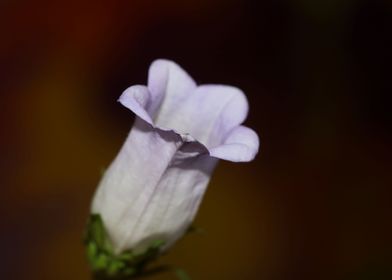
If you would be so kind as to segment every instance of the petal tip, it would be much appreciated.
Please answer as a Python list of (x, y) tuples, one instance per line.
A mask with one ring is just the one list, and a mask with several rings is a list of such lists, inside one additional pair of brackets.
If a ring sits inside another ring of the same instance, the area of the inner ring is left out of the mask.
[(152, 125), (152, 120), (146, 109), (147, 104), (149, 100), (149, 92), (146, 86), (136, 85), (128, 88), (122, 93), (118, 100), (123, 106), (129, 109), (133, 112), (139, 117)]
[(256, 132), (249, 128), (244, 126), (240, 126), (235, 129), (232, 132), (228, 137), (223, 145), (214, 148), (210, 150), (210, 155), (218, 158), (234, 162), (247, 162), (251, 161), (255, 158), (259, 151), (259, 144), (260, 146), (259, 138)]

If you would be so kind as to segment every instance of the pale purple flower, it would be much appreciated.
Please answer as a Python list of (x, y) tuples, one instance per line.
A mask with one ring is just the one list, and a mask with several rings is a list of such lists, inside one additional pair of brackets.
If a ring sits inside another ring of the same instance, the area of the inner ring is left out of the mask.
[(119, 98), (120, 103), (135, 113), (137, 117), (129, 135), (119, 153), (104, 175), (99, 185), (92, 204), (92, 213), (101, 215), (116, 253), (129, 249), (142, 250), (155, 240), (163, 240), (165, 244), (163, 249), (167, 249), (179, 238), (183, 235), (193, 220), (218, 159), (240, 162), (251, 161), (258, 152), (259, 142), (257, 134), (252, 130), (241, 125), (248, 113), (248, 104), (244, 94), (239, 88), (223, 85), (203, 85), (197, 86), (193, 79), (176, 63), (166, 60), (157, 60), (150, 66), (147, 86), (137, 85), (129, 87)]

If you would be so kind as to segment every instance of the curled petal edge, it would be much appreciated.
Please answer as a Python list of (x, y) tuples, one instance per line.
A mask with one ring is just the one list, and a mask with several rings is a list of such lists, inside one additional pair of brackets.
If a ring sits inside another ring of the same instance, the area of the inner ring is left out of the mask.
[(134, 85), (125, 90), (118, 100), (122, 105), (132, 111), (138, 117), (150, 125), (155, 129), (164, 133), (166, 132), (173, 133), (180, 138), (183, 142), (196, 144), (192, 150), (200, 153), (204, 153), (208, 154), (212, 157), (234, 162), (247, 162), (253, 160), (258, 152), (259, 146), (259, 139), (255, 131), (249, 128), (241, 125), (234, 128), (228, 135), (221, 145), (211, 148), (206, 147), (205, 145), (187, 133), (182, 133), (173, 129), (164, 127), (156, 126), (145, 108), (150, 100), (150, 94), (148, 88), (142, 85)]
[(243, 126), (238, 126), (231, 131), (226, 139), (223, 144), (213, 148), (209, 149), (210, 156), (229, 161), (236, 162), (247, 162), (253, 160), (258, 152), (259, 148), (259, 140), (258, 136), (255, 131), (247, 127)]

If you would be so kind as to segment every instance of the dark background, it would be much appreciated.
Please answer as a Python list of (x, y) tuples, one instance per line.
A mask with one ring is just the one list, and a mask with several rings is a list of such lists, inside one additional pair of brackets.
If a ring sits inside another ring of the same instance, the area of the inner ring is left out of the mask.
[[(261, 135), (261, 151), (256, 160), (248, 164), (219, 163), (195, 223), (207, 233), (186, 237), (162, 260), (185, 268), (194, 279), (264, 279), (268, 280), (313, 279), (392, 279), (391, 131), (390, 96), (392, 88), (392, 1), (318, 0), (246, 1), (242, 0), (94, 1), (9, 1), (0, 2), (0, 150), (0, 183), (1, 189), (0, 214), (0, 279), (90, 279), (81, 239), (91, 198), (102, 171), (115, 156), (132, 124), (133, 115), (115, 101), (123, 90), (134, 83), (145, 83), (149, 64), (156, 58), (168, 58), (177, 61), (200, 83), (225, 83), (241, 87), (247, 94), (251, 109), (247, 124)], [(171, 273), (153, 279), (175, 279)]]

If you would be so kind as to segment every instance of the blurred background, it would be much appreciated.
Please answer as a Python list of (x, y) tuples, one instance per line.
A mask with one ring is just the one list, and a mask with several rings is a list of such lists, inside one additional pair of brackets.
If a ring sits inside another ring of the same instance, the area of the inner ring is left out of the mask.
[[(238, 86), (247, 93), (251, 109), (247, 124), (261, 135), (261, 151), (255, 162), (244, 164), (220, 163), (211, 182), (195, 224), (205, 230), (205, 234), (194, 234), (180, 241), (162, 261), (184, 267), (194, 279), (264, 279), (268, 280), (311, 279), (392, 279), (392, 224), (391, 131), (390, 96), (392, 88), (392, 2), (387, 0), (278, 0), (274, 1), (222, 0), (112, 1), (20, 1), (3, 0), (0, 4), (0, 182), (1, 186), (0, 217), (0, 279), (82, 280), (90, 277), (81, 239), (92, 195), (103, 170), (117, 153), (133, 122), (132, 114), (116, 102), (122, 91), (133, 83), (145, 84), (149, 65), (155, 58), (167, 58), (178, 62), (200, 83), (222, 83)], [(151, 279), (175, 279), (173, 274), (167, 273)]]

